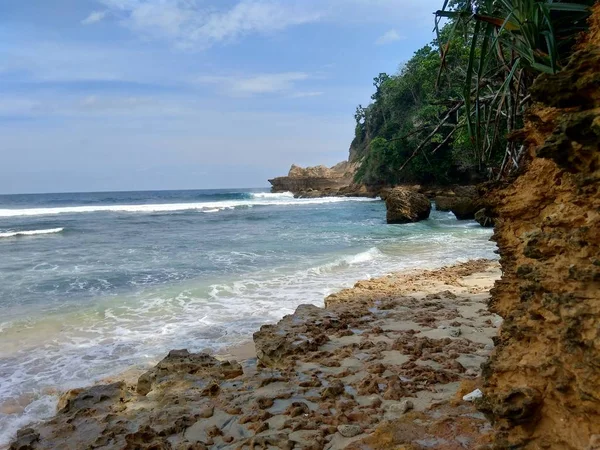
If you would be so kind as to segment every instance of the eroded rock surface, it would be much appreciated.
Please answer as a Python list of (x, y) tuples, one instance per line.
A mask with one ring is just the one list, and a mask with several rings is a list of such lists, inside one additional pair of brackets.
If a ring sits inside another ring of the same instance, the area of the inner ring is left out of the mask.
[(495, 238), (500, 250), (503, 276), (493, 291), (491, 309), (505, 318), (497, 348), (485, 372), (484, 398), (479, 407), (495, 421), (496, 448), (559, 449), (592, 449), (600, 430), (600, 6), (596, 5), (590, 35), (567, 67), (556, 75), (545, 75), (537, 80), (532, 91), (534, 99), (540, 103), (530, 113), (523, 133), (529, 152), (529, 166), (511, 185), (493, 193), (488, 200), (493, 204), (497, 215)]
[(272, 186), (272, 192), (293, 192), (295, 196), (305, 198), (329, 196), (364, 196), (375, 197), (376, 193), (368, 189), (364, 186), (354, 184), (353, 179), (358, 165), (344, 161), (330, 168), (323, 166), (319, 166), (303, 168), (296, 165), (292, 165), (287, 176), (282, 177), (278, 177), (268, 180)]
[(431, 204), (428, 198), (424, 195), (414, 190), (402, 187), (397, 187), (386, 193), (385, 200), (387, 211), (386, 219), (388, 224), (400, 224), (420, 221), (428, 218), (431, 210)]
[(475, 186), (459, 186), (445, 192), (441, 195), (437, 195), (434, 200), (436, 204), (436, 209), (442, 211), (450, 211), (456, 216), (458, 220), (470, 220), (475, 219), (475, 215), (482, 207), (482, 205), (480, 197)]
[[(115, 383), (70, 392), (63, 398), (61, 409), (51, 421), (20, 431), (12, 449), (252, 449), (256, 448), (285, 449), (399, 448), (400, 441), (418, 449), (423, 442), (433, 449), (464, 448), (464, 444), (479, 442), (491, 426), (470, 404), (452, 402), (462, 383), (474, 383), (490, 350), (501, 319), (485, 310), (489, 289), (499, 274), (496, 262), (477, 261), (434, 271), (390, 276), (358, 283), (355, 287), (328, 297), (326, 309), (305, 304), (275, 325), (264, 326), (254, 335), (258, 358), (239, 363), (222, 361), (209, 355), (181, 350), (173, 351), (135, 384)], [(389, 423), (397, 423), (407, 433), (389, 435)], [(420, 425), (406, 425), (407, 417), (416, 417)], [(454, 436), (448, 434), (449, 429), (461, 431)], [(391, 443), (388, 447), (378, 446), (383, 441)], [(469, 427), (463, 423), (470, 415)]]

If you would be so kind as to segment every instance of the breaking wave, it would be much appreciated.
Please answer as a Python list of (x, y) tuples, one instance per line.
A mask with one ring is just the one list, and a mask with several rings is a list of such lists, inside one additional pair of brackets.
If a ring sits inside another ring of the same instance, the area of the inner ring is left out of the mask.
[(31, 236), (47, 234), (51, 234), (63, 232), (64, 228), (51, 228), (53, 229), (34, 230), (18, 231), (8, 232), (4, 232), (0, 233), (0, 238), (5, 238), (25, 236)]
[(293, 206), (311, 205), (346, 202), (373, 201), (377, 199), (353, 197), (328, 197), (309, 199), (295, 199), (291, 193), (275, 194), (253, 194), (250, 199), (231, 200), (211, 202), (181, 203), (146, 204), (98, 205), (72, 206), (45, 208), (11, 209), (0, 209), (0, 217), (39, 216), (48, 215), (102, 212), (131, 213), (165, 213), (183, 211), (215, 212), (214, 210), (219, 210), (258, 206)]

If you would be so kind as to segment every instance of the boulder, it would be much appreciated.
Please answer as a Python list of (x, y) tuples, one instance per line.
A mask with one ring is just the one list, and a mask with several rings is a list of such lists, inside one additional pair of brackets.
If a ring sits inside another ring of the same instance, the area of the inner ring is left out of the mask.
[(400, 224), (420, 221), (428, 218), (431, 210), (431, 204), (428, 198), (424, 195), (412, 190), (401, 187), (390, 190), (385, 196), (385, 200), (387, 211), (387, 223), (392, 224)]

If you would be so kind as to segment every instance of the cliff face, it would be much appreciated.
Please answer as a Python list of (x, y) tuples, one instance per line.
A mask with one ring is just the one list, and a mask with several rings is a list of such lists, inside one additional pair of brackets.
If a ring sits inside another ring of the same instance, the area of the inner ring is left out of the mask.
[(566, 69), (556, 75), (539, 77), (531, 93), (540, 104), (531, 112), (522, 135), (529, 150), (530, 161), (527, 169), (511, 185), (493, 193), (488, 200), (498, 216), (495, 235), (500, 251), (503, 276), (492, 292), (491, 310), (505, 318), (496, 349), (484, 370), (485, 395), (479, 407), (494, 421), (497, 448), (600, 449), (600, 5), (597, 3), (591, 22), (591, 31)]
[(346, 189), (352, 185), (354, 176), (356, 169), (356, 165), (345, 161), (330, 168), (323, 166), (319, 166), (303, 168), (295, 165), (292, 165), (287, 176), (274, 178), (269, 180), (272, 186), (272, 192), (291, 192), (301, 195), (305, 195), (309, 192), (314, 192), (314, 196), (336, 194), (341, 190)]

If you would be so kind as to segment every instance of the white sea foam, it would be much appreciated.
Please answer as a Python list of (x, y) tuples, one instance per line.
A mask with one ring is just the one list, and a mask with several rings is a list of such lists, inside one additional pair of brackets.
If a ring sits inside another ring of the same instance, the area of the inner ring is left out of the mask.
[(97, 205), (75, 206), (47, 208), (11, 209), (0, 209), (0, 217), (37, 216), (48, 215), (105, 212), (130, 213), (163, 213), (195, 210), (204, 212), (208, 211), (229, 209), (241, 207), (268, 206), (312, 205), (353, 201), (373, 201), (378, 199), (351, 197), (329, 197), (310, 199), (296, 199), (287, 194), (270, 194), (275, 197), (261, 197), (245, 200), (233, 200), (213, 202), (181, 203), (151, 204)]
[[(414, 233), (403, 233), (399, 227), (386, 227), (383, 236), (372, 234), (372, 240), (361, 237), (359, 247), (350, 238), (334, 252), (293, 254), (279, 266), (261, 268), (261, 262), (271, 254), (252, 247), (215, 252), (216, 263), (227, 268), (220, 277), (185, 279), (164, 285), (145, 284), (133, 293), (96, 297), (94, 302), (61, 312), (0, 323), (0, 372), (4, 377), (0, 387), (0, 405), (34, 392), (33, 402), (21, 413), (0, 415), (0, 448), (10, 440), (19, 427), (53, 414), (56, 398), (45, 394), (45, 388), (67, 389), (84, 386), (134, 365), (145, 367), (159, 359), (171, 348), (187, 348), (191, 351), (216, 350), (245, 341), (263, 323), (276, 321), (304, 302), (322, 306), (324, 297), (359, 280), (399, 270), (439, 266), (474, 257), (491, 257), (494, 246), (488, 240), (491, 231), (483, 228), (469, 229), (455, 221), (454, 230), (441, 225), (429, 227), (417, 223)], [(309, 202), (290, 198), (266, 199), (250, 199), (253, 204), (260, 202)], [(226, 264), (228, 259), (256, 269), (242, 272)], [(52, 264), (40, 263), (32, 267), (32, 276), (37, 277), (37, 270), (52, 270)], [(85, 289), (95, 289), (97, 282)]]
[(294, 198), (294, 194), (291, 192), (284, 192), (282, 193), (252, 193), (251, 196), (252, 198), (271, 199), (277, 199)]
[(0, 233), (0, 238), (4, 238), (24, 236), (33, 236), (37, 235), (50, 234), (59, 233), (65, 230), (63, 228), (55, 228), (51, 229), (35, 230), (17, 231), (5, 232)]

